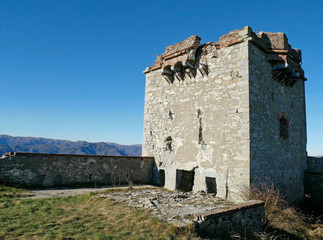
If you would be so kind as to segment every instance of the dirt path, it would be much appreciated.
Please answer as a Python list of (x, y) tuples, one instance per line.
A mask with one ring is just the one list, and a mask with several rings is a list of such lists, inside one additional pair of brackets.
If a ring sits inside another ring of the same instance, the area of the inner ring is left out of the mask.
[[(67, 188), (69, 187), (61, 188), (49, 188), (35, 189), (31, 189), (30, 192), (26, 193), (26, 198), (37, 199), (43, 198), (58, 197), (76, 196), (77, 195), (86, 194), (92, 192), (101, 192), (110, 189), (126, 189), (130, 186), (112, 187), (110, 187), (106, 186), (108, 187), (92, 188)], [(134, 186), (133, 188), (137, 189), (154, 188), (156, 188), (155, 187), (148, 185), (143, 185), (139, 186)]]

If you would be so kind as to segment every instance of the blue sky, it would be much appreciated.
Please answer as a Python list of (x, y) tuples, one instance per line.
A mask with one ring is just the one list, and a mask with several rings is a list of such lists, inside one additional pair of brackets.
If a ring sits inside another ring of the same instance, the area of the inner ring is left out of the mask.
[(303, 51), (303, 66), (307, 79), (306, 88), (308, 142), (308, 151), (310, 155), (323, 155), (323, 93), (322, 59), (323, 53), (322, 43), (323, 35), (323, 1), (253, 1), (189, 1), (102, 1), (75, 1), (22, 1), (0, 0), (0, 72), (1, 106), (0, 133), (16, 136), (32, 136), (74, 140), (114, 142), (125, 144), (141, 143), (142, 139), (145, 77), (142, 71), (154, 62), (157, 54), (163, 53), (166, 46), (179, 42), (194, 34), (198, 35), (202, 38), (202, 42), (217, 41), (219, 37), (233, 30), (249, 25), (254, 31), (285, 32), (291, 45)]

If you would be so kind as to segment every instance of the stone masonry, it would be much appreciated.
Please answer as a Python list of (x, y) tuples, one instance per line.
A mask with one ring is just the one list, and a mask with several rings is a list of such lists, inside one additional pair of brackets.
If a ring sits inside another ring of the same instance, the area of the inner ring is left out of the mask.
[(168, 191), (161, 188), (143, 188), (132, 191), (119, 191), (116, 189), (99, 194), (97, 195), (102, 198), (114, 199), (129, 206), (141, 209), (150, 209), (150, 213), (154, 216), (177, 226), (182, 227), (194, 224), (196, 230), (202, 234), (215, 235), (219, 236), (219, 233), (237, 231), (247, 228), (255, 230), (261, 230), (262, 222), (265, 216), (264, 203), (260, 201), (253, 200), (238, 204), (234, 204), (219, 198), (214, 197), (214, 194), (208, 194), (204, 192), (194, 193), (190, 192)]
[(154, 159), (150, 157), (112, 156), (86, 155), (54, 154), (28, 153), (22, 153), (16, 152), (5, 154), (0, 160), (0, 182), (17, 185), (35, 187), (47, 187), (80, 184), (89, 184), (93, 186), (97, 184), (111, 185), (112, 186), (127, 185), (131, 182), (134, 184), (153, 184), (153, 169), (155, 168)]
[(314, 157), (308, 157), (308, 167), (305, 172), (305, 179), (304, 183), (305, 191), (305, 199), (309, 206), (313, 209), (320, 212), (321, 213), (323, 213), (323, 157), (318, 158)]
[(192, 36), (182, 42), (169, 46), (162, 55), (158, 55), (155, 63), (144, 71), (146, 75), (143, 146), (143, 156), (154, 157), (160, 178), (160, 184), (169, 189), (178, 189), (186, 191), (207, 191), (225, 199), (240, 200), (239, 192), (242, 187), (249, 186), (257, 180), (272, 181), (283, 194), (287, 194), (287, 200), (292, 201), (302, 198), (304, 193), (303, 181), (306, 164), (306, 118), (305, 113), (304, 72), (301, 67), (301, 50), (291, 48), (284, 33), (254, 33), (249, 26), (222, 36), (219, 41), (201, 44), (199, 36)]

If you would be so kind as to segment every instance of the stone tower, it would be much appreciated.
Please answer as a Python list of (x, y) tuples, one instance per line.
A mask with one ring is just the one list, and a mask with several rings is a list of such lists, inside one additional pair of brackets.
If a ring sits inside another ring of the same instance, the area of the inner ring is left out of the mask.
[(254, 33), (249, 26), (222, 36), (219, 41), (200, 44), (199, 36), (191, 36), (184, 41), (167, 47), (162, 55), (158, 55), (155, 63), (144, 71), (146, 77), (143, 146), (143, 156), (154, 156), (159, 173), (159, 183), (169, 189), (178, 189), (186, 191), (204, 191), (216, 193), (220, 197), (233, 200), (239, 199), (239, 191), (245, 185), (250, 186), (255, 180), (270, 181), (292, 201), (303, 197), (303, 178), (306, 161), (306, 116), (305, 112), (304, 73), (301, 67), (301, 50), (292, 49), (285, 34), (264, 32)]

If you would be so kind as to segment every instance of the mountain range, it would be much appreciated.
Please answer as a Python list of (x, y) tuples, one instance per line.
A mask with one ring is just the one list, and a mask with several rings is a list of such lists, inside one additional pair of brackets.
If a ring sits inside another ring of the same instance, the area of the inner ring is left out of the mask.
[(126, 156), (141, 156), (141, 144), (129, 145), (123, 145), (114, 143), (106, 142), (98, 142), (92, 143), (84, 141), (77, 141), (61, 140), (45, 138), (29, 137), (15, 137), (7, 135), (0, 135), (0, 157), (7, 152), (20, 152), (43, 153), (71, 154), (94, 155), (103, 155)]

